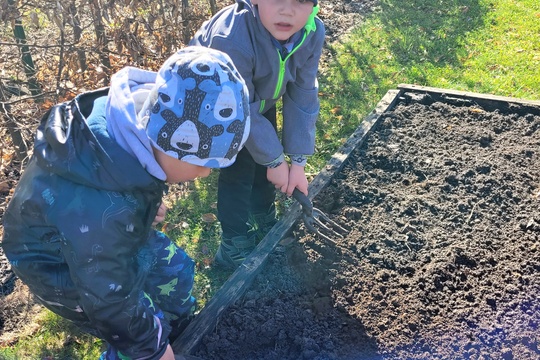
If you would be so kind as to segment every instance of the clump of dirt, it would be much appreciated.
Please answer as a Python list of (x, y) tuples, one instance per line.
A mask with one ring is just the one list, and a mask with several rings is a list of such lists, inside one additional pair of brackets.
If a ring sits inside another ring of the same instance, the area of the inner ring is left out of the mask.
[(315, 200), (314, 204), (350, 230), (346, 237), (331, 243), (305, 232), (301, 225), (296, 230), (299, 241), (288, 248), (278, 247), (246, 295), (224, 314), (215, 330), (202, 341), (195, 355), (208, 359), (525, 359), (540, 358), (540, 304), (537, 297), (540, 292), (540, 174), (540, 108), (536, 115), (487, 111), (477, 106), (455, 106), (444, 102), (425, 103), (413, 101), (409, 104), (402, 103), (385, 115), (361, 147), (355, 150), (341, 171)]

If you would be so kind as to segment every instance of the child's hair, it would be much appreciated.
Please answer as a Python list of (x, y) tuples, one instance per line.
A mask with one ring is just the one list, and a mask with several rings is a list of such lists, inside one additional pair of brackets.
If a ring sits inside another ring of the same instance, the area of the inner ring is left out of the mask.
[(237, 154), (247, 139), (250, 127), (249, 104), (248, 90), (243, 79), (227, 54), (211, 48), (192, 46), (183, 49), (171, 56), (158, 71), (155, 87), (151, 92), (140, 113), (147, 133), (155, 148), (170, 156), (192, 164), (215, 168), (227, 167), (233, 163)]

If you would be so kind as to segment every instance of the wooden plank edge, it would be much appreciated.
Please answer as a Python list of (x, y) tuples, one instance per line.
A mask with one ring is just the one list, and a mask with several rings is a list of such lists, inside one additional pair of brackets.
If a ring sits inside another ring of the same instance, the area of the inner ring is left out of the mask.
[(246, 289), (250, 286), (254, 279), (261, 269), (268, 256), (285, 233), (289, 231), (301, 212), (299, 204), (295, 202), (288, 210), (285, 215), (269, 232), (242, 264), (229, 278), (188, 326), (181, 335), (172, 345), (173, 350), (175, 354), (190, 354), (194, 351), (206, 334), (214, 329), (222, 313), (231, 305), (239, 299)]
[[(251, 284), (262, 268), (267, 258), (285, 234), (289, 232), (301, 213), (300, 205), (295, 201), (289, 208), (285, 214), (269, 232), (245, 261), (229, 278), (188, 326), (181, 335), (172, 345), (173, 350), (175, 354), (188, 355), (195, 351), (200, 342), (208, 333), (214, 329), (221, 315), (230, 305), (234, 304)], [(369, 132), (380, 119), (382, 114), (394, 106), (398, 100), (399, 90), (389, 90), (376, 107), (360, 124), (356, 130), (331, 158), (323, 170), (314, 178), (309, 187), (309, 197), (313, 198), (327, 185), (334, 175), (342, 169), (345, 161), (356, 147), (362, 144)]]
[(312, 199), (329, 183), (334, 174), (339, 173), (345, 163), (345, 160), (349, 157), (353, 150), (362, 145), (370, 131), (374, 129), (382, 114), (392, 109), (400, 99), (401, 90), (389, 90), (378, 103), (373, 111), (365, 117), (358, 127), (343, 145), (333, 155), (322, 170), (316, 176), (309, 185), (309, 198)]

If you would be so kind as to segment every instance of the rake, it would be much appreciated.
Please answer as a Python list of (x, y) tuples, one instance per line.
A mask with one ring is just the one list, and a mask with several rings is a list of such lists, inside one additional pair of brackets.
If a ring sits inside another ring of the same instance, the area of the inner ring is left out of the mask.
[(294, 189), (292, 196), (299, 202), (302, 208), (302, 213), (304, 224), (308, 230), (320, 236), (327, 241), (337, 245), (334, 239), (337, 238), (343, 238), (348, 231), (332, 220), (322, 211), (314, 207), (312, 203), (306, 195), (297, 189)]

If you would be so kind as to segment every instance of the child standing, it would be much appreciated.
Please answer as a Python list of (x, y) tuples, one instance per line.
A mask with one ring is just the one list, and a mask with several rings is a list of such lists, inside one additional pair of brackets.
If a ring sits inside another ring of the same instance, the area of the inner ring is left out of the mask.
[(154, 219), (163, 219), (161, 198), (169, 183), (183, 182), (210, 175), (211, 168), (227, 167), (234, 162), (248, 135), (250, 124), (247, 88), (227, 55), (216, 50), (197, 47), (188, 47), (171, 56), (157, 73), (128, 67), (113, 75), (110, 88), (82, 94), (70, 102), (55, 106), (45, 115), (37, 131), (33, 155), (21, 178), (4, 217), (4, 236), (2, 245), (15, 273), (44, 306), (108, 343), (107, 351), (102, 354), (102, 359), (174, 359), (168, 337), (178, 335), (186, 319), (193, 315), (195, 300), (191, 293), (194, 276), (194, 261), (164, 234), (151, 228)]
[[(231, 268), (237, 268), (276, 222), (275, 205), (275, 189), (290, 196), (296, 187), (307, 195), (308, 183), (304, 170), (307, 158), (314, 153), (315, 127), (319, 109), (317, 75), (325, 34), (323, 23), (316, 16), (318, 9), (317, 0), (238, 0), (235, 4), (223, 9), (201, 27), (190, 43), (220, 50), (228, 54), (247, 83), (252, 122), (251, 131), (245, 149), (240, 152), (234, 166), (220, 170), (218, 185), (218, 215), (222, 228), (221, 244), (216, 255), (216, 263)], [(282, 129), (281, 136), (277, 134), (276, 102), (282, 98)], [(291, 165), (286, 161), (286, 156), (290, 159)]]

